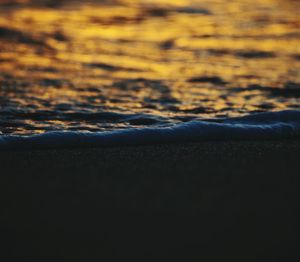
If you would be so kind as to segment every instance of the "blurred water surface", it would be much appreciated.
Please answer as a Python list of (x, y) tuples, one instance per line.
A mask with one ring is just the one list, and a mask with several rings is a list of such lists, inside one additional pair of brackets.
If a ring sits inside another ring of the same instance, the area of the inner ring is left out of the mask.
[(201, 1), (183, 0), (111, 0), (85, 1), (67, 0), (63, 1), (45, 0), (0, 0), (0, 131), (4, 134), (18, 134), (27, 135), (56, 130), (75, 130), (96, 131), (151, 126), (162, 126), (198, 118), (212, 118), (238, 116), (256, 112), (300, 108), (300, 1), (296, 0), (205, 0)]

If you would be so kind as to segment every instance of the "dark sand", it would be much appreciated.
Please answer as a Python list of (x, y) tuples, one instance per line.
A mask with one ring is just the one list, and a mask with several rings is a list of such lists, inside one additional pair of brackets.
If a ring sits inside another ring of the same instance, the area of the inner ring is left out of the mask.
[(112, 148), (50, 150), (40, 151), (0, 152), (2, 205), (1, 223), (2, 229), (1, 237), (6, 241), (2, 247), (2, 256), (7, 251), (11, 259), (17, 257), (27, 262), (38, 258), (42, 261), (72, 260), (91, 261), (107, 256), (131, 256), (154, 257), (163, 256), (187, 258), (193, 257), (202, 258), (206, 261), (221, 261), (225, 259), (233, 261), (292, 261), (292, 257), (297, 254), (298, 220), (296, 213), (299, 208), (300, 141), (283, 141), (245, 142), (211, 142), (194, 144)]

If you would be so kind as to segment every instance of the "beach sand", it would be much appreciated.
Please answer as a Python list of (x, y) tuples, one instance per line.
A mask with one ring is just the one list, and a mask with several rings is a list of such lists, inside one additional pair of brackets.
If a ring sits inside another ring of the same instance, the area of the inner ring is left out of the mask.
[(129, 147), (70, 149), (30, 151), (0, 151), (2, 212), (1, 219), (1, 237), (5, 240), (2, 255), (7, 251), (11, 259), (17, 258), (32, 261), (37, 258), (43, 261), (70, 260), (90, 261), (106, 257), (138, 256), (147, 258), (163, 256), (188, 258), (192, 257), (201, 258), (205, 261), (216, 261), (222, 259), (241, 261), (289, 261), (297, 252), (297, 219), (296, 214), (299, 204), (300, 141), (239, 141), (235, 142), (207, 142), (199, 143)]

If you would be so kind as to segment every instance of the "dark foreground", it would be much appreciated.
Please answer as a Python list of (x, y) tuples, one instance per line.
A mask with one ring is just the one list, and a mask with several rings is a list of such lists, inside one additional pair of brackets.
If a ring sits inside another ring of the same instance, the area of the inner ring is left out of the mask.
[(91, 261), (100, 257), (129, 256), (156, 257), (161, 256), (188, 258), (193, 257), (202, 258), (206, 261), (218, 261), (225, 259), (241, 261), (288, 261), (297, 254), (298, 222), (296, 215), (299, 205), (300, 141), (265, 142), (211, 142), (195, 144), (95, 149), (83, 149), (22, 152), (0, 152), (1, 180), (1, 238), (6, 241), (2, 245), (2, 254), (8, 253), (11, 259), (17, 258), (29, 261), (36, 259), (43, 261), (70, 260)]

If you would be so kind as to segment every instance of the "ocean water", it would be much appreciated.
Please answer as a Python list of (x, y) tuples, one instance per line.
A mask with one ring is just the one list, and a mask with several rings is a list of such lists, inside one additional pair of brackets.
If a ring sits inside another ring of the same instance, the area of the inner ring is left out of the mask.
[(65, 0), (0, 0), (0, 146), (20, 145), (72, 145), (79, 143), (86, 145), (134, 144), (170, 141), (194, 141), (212, 139), (239, 139), (294, 138), (299, 137), (300, 111), (300, 2), (296, 0), (202, 0), (99, 0), (87, 1)]

